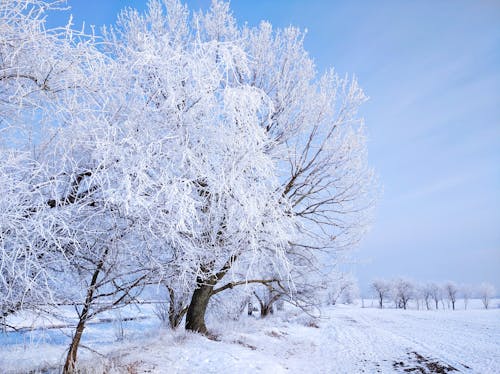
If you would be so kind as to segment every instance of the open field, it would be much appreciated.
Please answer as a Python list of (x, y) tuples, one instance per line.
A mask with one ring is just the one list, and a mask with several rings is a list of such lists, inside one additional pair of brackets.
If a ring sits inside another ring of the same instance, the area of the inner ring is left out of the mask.
[[(497, 302), (493, 302), (494, 309), (482, 310), (475, 300), (471, 310), (441, 310), (437, 311), (361, 308), (357, 305), (329, 307), (324, 310), (321, 318), (316, 320), (297, 310), (286, 310), (264, 320), (243, 315), (240, 321), (223, 322), (215, 320), (211, 321), (216, 340), (185, 332), (182, 328), (175, 332), (161, 328), (150, 307), (125, 311), (120, 315), (109, 315), (109, 320), (118, 317), (138, 319), (120, 322), (107, 320), (88, 326), (83, 344), (87, 349), (82, 349), (81, 364), (91, 372), (101, 372), (106, 368), (112, 372), (163, 373), (283, 373), (287, 372), (334, 373), (389, 373), (393, 372), (442, 373), (454, 372), (467, 373), (500, 373), (500, 309), (496, 308)], [(59, 321), (50, 321), (59, 328), (38, 328), (31, 331), (1, 333), (0, 372), (15, 373), (36, 370), (49, 372), (61, 362), (72, 330), (60, 327), (69, 317), (69, 310), (62, 311)], [(39, 319), (33, 324), (39, 327), (49, 322)], [(22, 319), (18, 317), (14, 322), (21, 327)]]

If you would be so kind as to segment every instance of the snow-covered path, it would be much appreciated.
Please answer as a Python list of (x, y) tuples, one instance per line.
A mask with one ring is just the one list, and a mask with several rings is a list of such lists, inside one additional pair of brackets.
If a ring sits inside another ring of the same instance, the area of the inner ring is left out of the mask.
[(429, 372), (446, 372), (455, 370), (461, 372), (500, 373), (500, 311), (448, 311), (444, 312), (365, 309), (347, 308), (338, 308), (328, 312), (330, 319), (321, 326), (328, 331), (334, 331), (334, 335), (330, 333), (332, 345), (337, 345), (337, 349), (333, 348), (331, 352), (336, 362), (357, 363), (356, 372), (387, 372), (415, 368)]
[[(468, 373), (500, 373), (500, 310), (484, 311), (480, 310), (466, 311), (416, 311), (365, 309), (349, 307), (330, 308), (319, 322), (314, 322), (303, 316), (276, 316), (263, 321), (253, 319), (232, 325), (226, 325), (220, 337), (221, 341), (211, 341), (201, 337), (184, 333), (181, 338), (164, 337), (149, 347), (144, 369), (156, 373), (176, 372), (205, 373), (278, 373), (282, 372), (303, 373), (388, 373), (398, 372), (441, 373), (455, 372)], [(183, 343), (169, 344), (177, 339)]]

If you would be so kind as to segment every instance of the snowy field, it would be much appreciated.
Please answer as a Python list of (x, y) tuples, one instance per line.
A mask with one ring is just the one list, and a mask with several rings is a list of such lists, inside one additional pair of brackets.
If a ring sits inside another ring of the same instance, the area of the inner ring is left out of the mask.
[[(372, 307), (362, 308), (358, 305), (330, 307), (325, 309), (321, 318), (316, 320), (297, 310), (287, 310), (263, 320), (245, 315), (238, 321), (209, 321), (217, 340), (213, 340), (181, 330), (174, 332), (161, 328), (150, 307), (125, 311), (121, 315), (122, 319), (131, 317), (138, 318), (120, 323), (104, 319), (102, 323), (90, 325), (85, 332), (81, 352), (81, 365), (87, 372), (164, 373), (388, 373), (396, 372), (435, 373), (500, 373), (500, 310), (496, 299), (491, 310), (481, 310), (475, 299), (470, 310), (442, 311), (379, 309)], [(0, 333), (0, 373), (57, 372), (57, 364), (62, 362), (72, 329), (58, 328), (40, 328), (28, 331)], [(68, 322), (71, 312), (62, 310), (59, 322), (52, 319), (50, 323), (61, 326)], [(22, 326), (27, 317), (19, 316), (9, 322)], [(41, 318), (31, 323), (38, 327), (49, 324)], [(104, 318), (112, 319), (121, 316), (110, 314)]]

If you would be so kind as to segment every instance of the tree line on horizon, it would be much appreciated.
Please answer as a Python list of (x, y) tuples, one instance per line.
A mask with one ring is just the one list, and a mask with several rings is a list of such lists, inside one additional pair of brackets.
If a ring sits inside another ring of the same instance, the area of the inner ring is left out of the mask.
[(379, 308), (383, 308), (387, 303), (391, 303), (395, 308), (407, 309), (411, 300), (417, 309), (435, 310), (448, 308), (454, 310), (458, 307), (457, 301), (460, 297), (463, 302), (463, 308), (467, 309), (471, 298), (479, 298), (484, 308), (487, 309), (491, 307), (491, 300), (496, 296), (496, 290), (492, 284), (485, 282), (476, 287), (467, 284), (459, 285), (452, 281), (447, 281), (442, 283), (430, 282), (422, 284), (414, 282), (408, 279), (400, 278), (392, 279), (388, 280), (379, 278), (371, 281), (370, 288), (377, 300)]

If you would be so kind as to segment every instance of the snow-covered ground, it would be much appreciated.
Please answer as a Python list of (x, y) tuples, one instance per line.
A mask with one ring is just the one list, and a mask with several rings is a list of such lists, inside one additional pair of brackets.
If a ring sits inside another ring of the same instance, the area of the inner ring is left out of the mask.
[[(263, 320), (244, 316), (238, 321), (211, 321), (210, 325), (218, 340), (213, 340), (181, 330), (174, 332), (161, 328), (150, 308), (144, 307), (140, 310), (131, 310), (121, 313), (130, 316), (147, 318), (123, 322), (124, 338), (119, 332), (121, 327), (115, 322), (89, 325), (83, 344), (92, 350), (81, 348), (81, 364), (92, 372), (165, 373), (363, 373), (390, 373), (394, 372), (439, 373), (455, 372), (470, 373), (500, 373), (500, 310), (495, 302), (491, 310), (482, 310), (477, 307), (470, 310), (442, 311), (380, 309), (355, 306), (327, 307), (318, 321), (299, 311), (290, 309)], [(31, 332), (17, 333), (0, 333), (0, 373), (15, 373), (36, 369), (47, 372), (62, 359), (69, 340), (64, 334), (69, 334), (71, 329), (39, 329)]]

